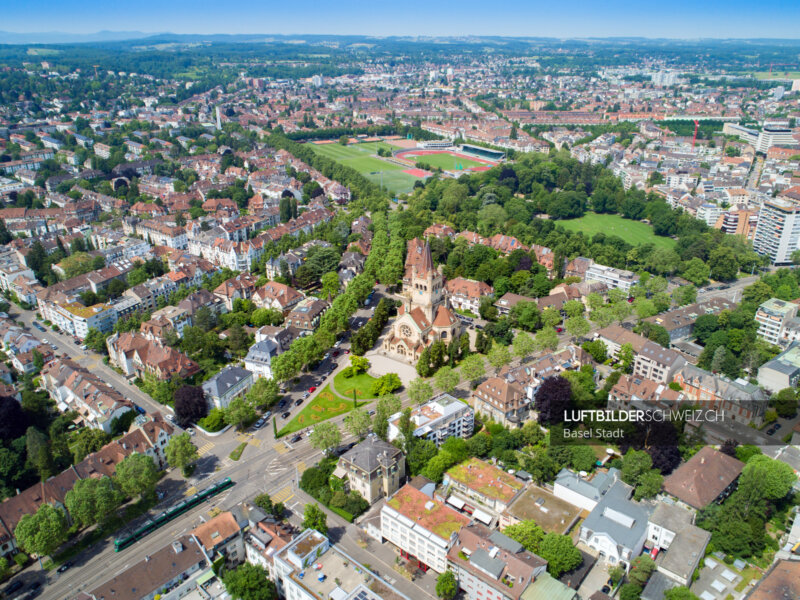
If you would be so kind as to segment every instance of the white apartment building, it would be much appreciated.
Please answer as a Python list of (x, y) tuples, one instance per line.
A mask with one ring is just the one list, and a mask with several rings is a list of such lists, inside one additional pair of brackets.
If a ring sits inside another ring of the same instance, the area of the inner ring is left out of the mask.
[(755, 319), (759, 324), (757, 335), (769, 343), (776, 345), (785, 345), (786, 341), (785, 331), (787, 323), (796, 317), (798, 310), (798, 305), (794, 303), (785, 301), (775, 298), (771, 298), (760, 305), (755, 315)]
[(721, 206), (711, 203), (704, 203), (697, 209), (696, 218), (705, 222), (709, 227), (713, 227), (724, 211)]
[(49, 320), (63, 331), (82, 340), (88, 335), (89, 330), (93, 328), (105, 333), (112, 330), (117, 320), (117, 313), (115, 307), (110, 304), (98, 304), (88, 307), (76, 302), (52, 305), (45, 318)]
[[(415, 426), (414, 433), (415, 437), (424, 438), (434, 442), (438, 446), (449, 437), (458, 437), (467, 438), (472, 434), (474, 423), (474, 411), (472, 407), (459, 401), (448, 394), (443, 394), (429, 402), (412, 410), (411, 421)], [(389, 418), (388, 433), (388, 441), (393, 441), (402, 435), (398, 426), (402, 415), (399, 411)]]
[(627, 292), (639, 282), (639, 276), (632, 272), (594, 263), (587, 269), (584, 280), (588, 282), (595, 281), (606, 284), (610, 288), (617, 288)]
[(753, 242), (753, 248), (757, 253), (768, 256), (773, 264), (779, 265), (792, 263), (791, 254), (800, 247), (800, 205), (783, 198), (774, 198), (764, 202), (761, 209)]
[(402, 557), (419, 566), (424, 571), (431, 569), (440, 574), (447, 569), (447, 555), (450, 548), (457, 539), (458, 531), (471, 520), (468, 517), (450, 508), (433, 497), (435, 485), (431, 482), (423, 486), (424, 492), (408, 483), (395, 493), (381, 509), (381, 536), (399, 548)]

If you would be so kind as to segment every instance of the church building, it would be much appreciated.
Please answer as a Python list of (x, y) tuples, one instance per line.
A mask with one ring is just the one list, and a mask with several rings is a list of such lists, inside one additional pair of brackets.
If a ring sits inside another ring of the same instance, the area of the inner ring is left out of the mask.
[(409, 244), (404, 281), (403, 304), (398, 310), (398, 316), (392, 326), (390, 334), (385, 338), (383, 349), (387, 354), (399, 359), (415, 363), (424, 349), (437, 340), (442, 340), (447, 344), (461, 333), (461, 324), (459, 319), (447, 306), (443, 268), (434, 269), (429, 243), (414, 238)]

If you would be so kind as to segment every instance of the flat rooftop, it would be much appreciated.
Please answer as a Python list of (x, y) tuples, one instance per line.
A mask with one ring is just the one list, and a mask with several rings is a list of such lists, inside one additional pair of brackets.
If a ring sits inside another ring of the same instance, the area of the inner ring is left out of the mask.
[(533, 520), (548, 533), (552, 532), (560, 534), (564, 534), (569, 526), (580, 515), (580, 509), (556, 497), (553, 493), (539, 486), (532, 485), (505, 510), (507, 514), (522, 521), (527, 520)]
[(469, 488), (485, 497), (509, 503), (519, 491), (524, 487), (523, 483), (510, 474), (495, 466), (473, 457), (464, 462), (449, 469), (446, 473), (450, 478), (463, 484)]
[(369, 571), (365, 571), (361, 566), (345, 557), (332, 547), (306, 568), (302, 570), (295, 569), (291, 575), (292, 579), (316, 597), (322, 600), (327, 600), (335, 588), (340, 587), (347, 595), (360, 584), (365, 583), (373, 577)]
[(469, 518), (446, 506), (442, 503), (431, 499), (427, 495), (407, 483), (391, 499), (387, 501), (387, 505), (418, 525), (445, 540), (449, 540), (451, 535), (469, 522)]

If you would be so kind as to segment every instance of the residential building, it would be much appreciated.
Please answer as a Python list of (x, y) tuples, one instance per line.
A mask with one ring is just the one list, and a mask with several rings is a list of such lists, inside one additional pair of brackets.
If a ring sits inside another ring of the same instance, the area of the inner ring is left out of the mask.
[(431, 569), (438, 573), (444, 572), (448, 565), (447, 557), (450, 549), (457, 540), (458, 531), (470, 521), (468, 517), (450, 508), (433, 496), (434, 484), (423, 478), (419, 477), (399, 489), (386, 503), (381, 510), (381, 536), (399, 548), (402, 557), (416, 564), (424, 571)]
[(529, 585), (546, 572), (547, 562), (542, 558), (525, 550), (522, 545), (498, 531), (493, 531), (480, 524), (472, 523), (461, 528), (456, 542), (448, 551), (448, 566), (457, 578), (458, 586), (469, 600), (518, 600)]
[(254, 295), (256, 288), (256, 278), (249, 273), (243, 273), (225, 281), (214, 290), (214, 295), (224, 302), (225, 306), (228, 311), (233, 311), (233, 305), (236, 299), (250, 299)]
[(723, 298), (711, 298), (705, 301), (691, 304), (650, 317), (646, 318), (645, 321), (659, 325), (667, 329), (671, 343), (688, 337), (693, 333), (694, 324), (699, 316), (706, 315), (716, 315), (725, 310), (732, 310), (737, 305)]
[(777, 265), (792, 264), (792, 255), (800, 246), (800, 204), (785, 198), (778, 197), (765, 200), (762, 205), (753, 240), (753, 249), (758, 253), (769, 257), (772, 264)]
[(632, 488), (620, 480), (613, 483), (581, 525), (580, 540), (594, 550), (598, 552), (600, 556), (611, 564), (629, 567), (632, 560), (641, 554), (647, 535), (650, 512), (647, 506), (631, 500)]
[(592, 477), (586, 477), (565, 468), (558, 473), (554, 483), (553, 492), (556, 497), (586, 511), (592, 511), (608, 491), (620, 478), (619, 469), (611, 468), (607, 471), (596, 471)]
[[(509, 505), (507, 509), (501, 514), (498, 526), (502, 529), (521, 522), (533, 520), (547, 533), (566, 534), (579, 519), (583, 509), (555, 496), (552, 491), (536, 484), (530, 483)], [(527, 473), (518, 471), (514, 474), (519, 478), (527, 478)]]
[(278, 354), (278, 347), (276, 343), (268, 338), (257, 342), (251, 346), (244, 360), (245, 369), (249, 371), (253, 374), (255, 379), (262, 378), (272, 379), (271, 362), (272, 358)]
[(150, 375), (160, 380), (167, 380), (173, 377), (178, 377), (184, 379), (191, 377), (200, 371), (199, 365), (177, 350), (147, 339), (139, 333), (126, 332), (116, 333), (108, 337), (106, 341), (110, 363), (123, 371), (126, 376), (142, 378), (146, 375)]
[(732, 491), (744, 465), (741, 461), (720, 452), (709, 446), (703, 448), (664, 479), (664, 490), (685, 504), (699, 510), (714, 502), (726, 498)]
[(198, 587), (197, 579), (210, 564), (199, 543), (192, 535), (188, 534), (175, 539), (168, 545), (149, 554), (139, 561), (121, 571), (102, 584), (88, 591), (80, 592), (75, 596), (76, 600), (153, 600), (157, 597), (161, 600), (178, 600)]
[(245, 543), (245, 556), (248, 563), (262, 566), (268, 573), (270, 579), (276, 582), (277, 574), (275, 566), (275, 558), (278, 552), (291, 542), (294, 538), (293, 527), (287, 523), (261, 520), (250, 527), (244, 539)]
[(322, 316), (330, 306), (329, 302), (309, 297), (297, 304), (286, 317), (285, 322), (285, 326), (293, 326), (301, 331), (310, 333), (316, 330)]
[(639, 353), (648, 341), (648, 339), (625, 328), (618, 325), (612, 325), (601, 329), (596, 332), (595, 339), (601, 341), (605, 344), (608, 357), (617, 358), (622, 345), (626, 344), (630, 344), (633, 350), (634, 356)]
[(694, 525), (694, 513), (675, 505), (659, 502), (648, 521), (647, 545), (651, 548), (657, 548), (662, 551), (671, 550), (660, 555), (656, 563), (657, 570), (682, 585), (687, 586), (691, 584), (692, 576), (700, 561), (705, 555), (706, 548), (711, 538), (711, 533)]
[(113, 304), (97, 304), (87, 307), (77, 302), (57, 303), (51, 312), (51, 321), (63, 331), (80, 339), (85, 339), (90, 329), (96, 329), (103, 333), (111, 332), (117, 320), (117, 313)]
[(749, 600), (782, 600), (800, 597), (800, 561), (792, 560), (778, 560), (773, 564), (765, 575), (758, 581), (745, 598)]
[(211, 378), (203, 383), (202, 387), (207, 399), (212, 407), (223, 409), (227, 407), (233, 399), (245, 395), (254, 382), (253, 373), (246, 369), (236, 366), (227, 366)]
[(514, 428), (521, 427), (530, 416), (531, 401), (521, 385), (517, 382), (515, 376), (508, 374), (506, 378), (492, 377), (483, 382), (473, 391), (471, 399), (475, 412), (507, 427)]
[(673, 376), (677, 370), (687, 363), (685, 359), (677, 352), (666, 348), (649, 340), (636, 355), (634, 359), (633, 374), (656, 382), (666, 384), (672, 381)]
[[(414, 426), (414, 436), (432, 441), (439, 447), (446, 438), (455, 437), (467, 438), (471, 436), (474, 426), (474, 409), (448, 394), (441, 394), (426, 404), (413, 408), (411, 414), (411, 421)], [(390, 417), (388, 421), (388, 439), (391, 443), (400, 436), (399, 424), (402, 414), (398, 412)]]
[(733, 421), (760, 426), (763, 422), (769, 399), (761, 388), (742, 378), (732, 380), (722, 375), (717, 375), (690, 364), (686, 364), (675, 373), (673, 380), (682, 387), (682, 394), (688, 402), (708, 410), (714, 410), (722, 413), (723, 417), (719, 421), (729, 422)]
[(398, 490), (405, 479), (405, 456), (397, 447), (382, 440), (372, 433), (340, 457), (334, 475), (346, 479), (347, 487), (351, 490), (356, 491), (372, 505), (383, 497), (390, 497)]
[(224, 511), (209, 519), (191, 531), (192, 536), (200, 545), (211, 563), (221, 557), (225, 557), (226, 565), (235, 565), (243, 561), (245, 557), (243, 530), (231, 511)]
[(499, 299), (493, 304), (497, 308), (499, 316), (507, 316), (515, 306), (521, 302), (529, 302), (538, 305), (538, 301), (536, 298), (528, 297), (508, 292)]
[(483, 296), (491, 297), (494, 292), (493, 288), (489, 285), (483, 282), (462, 278), (460, 277), (447, 281), (445, 288), (450, 306), (454, 309), (473, 312), (472, 313), (478, 316), (481, 299)]
[(800, 381), (800, 343), (794, 342), (789, 345), (787, 349), (769, 361), (759, 367), (758, 374), (758, 383), (768, 391), (774, 393), (786, 388), (796, 387)]
[(612, 410), (637, 410), (658, 408), (675, 408), (681, 403), (686, 401), (686, 397), (680, 392), (673, 390), (664, 383), (660, 383), (634, 375), (627, 375), (623, 374), (609, 392), (608, 399), (608, 408)]
[(219, 298), (209, 291), (204, 288), (192, 293), (179, 303), (177, 306), (186, 311), (193, 325), (194, 324), (193, 317), (201, 308), (208, 308), (215, 316), (227, 312), (227, 308), (223, 299)]
[[(442, 485), (449, 488), (450, 493), (457, 492), (461, 496), (479, 503), (498, 514), (506, 510), (509, 504), (514, 500), (524, 487), (522, 482), (502, 469), (479, 459), (472, 457), (461, 463), (452, 467), (445, 472)], [(476, 519), (481, 520), (476, 511), (472, 514)]]
[(769, 343), (775, 345), (787, 345), (785, 338), (785, 329), (789, 321), (797, 317), (798, 308), (798, 304), (774, 298), (770, 298), (761, 304), (757, 310), (754, 318), (759, 324), (757, 335)]
[(292, 309), (306, 297), (303, 294), (295, 289), (285, 284), (273, 281), (266, 284), (257, 290), (253, 296), (253, 302), (260, 308), (271, 308), (284, 312)]
[(616, 288), (628, 292), (639, 280), (639, 276), (630, 271), (618, 269), (595, 263), (590, 266), (586, 271), (585, 276), (585, 281), (595, 281), (605, 284), (609, 289)]

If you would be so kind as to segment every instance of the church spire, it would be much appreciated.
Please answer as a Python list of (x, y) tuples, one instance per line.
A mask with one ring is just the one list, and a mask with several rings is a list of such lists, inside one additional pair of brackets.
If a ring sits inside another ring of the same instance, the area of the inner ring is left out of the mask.
[(432, 258), (430, 246), (427, 238), (423, 250), (422, 262), (420, 268), (421, 274), (427, 275), (433, 268)]

